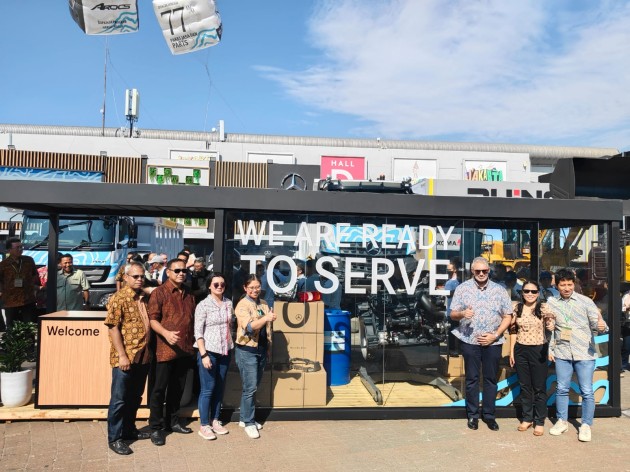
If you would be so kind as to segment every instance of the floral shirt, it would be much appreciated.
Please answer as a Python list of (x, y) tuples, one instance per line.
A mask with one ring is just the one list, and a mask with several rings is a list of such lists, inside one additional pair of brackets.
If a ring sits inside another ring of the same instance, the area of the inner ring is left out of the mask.
[(195, 312), (194, 334), (195, 340), (194, 347), (197, 347), (197, 340), (203, 339), (205, 348), (207, 351), (219, 354), (226, 355), (234, 346), (231, 335), (231, 321), (233, 313), (233, 307), (232, 303), (229, 299), (224, 297), (222, 302), (217, 302), (211, 294), (197, 305)]
[(541, 312), (542, 318), (537, 317), (534, 310), (535, 306), (529, 307), (523, 305), (520, 318), (516, 316), (516, 311), (518, 303), (514, 303), (514, 312), (512, 325), (510, 327), (510, 334), (516, 334), (516, 343), (523, 345), (528, 345), (532, 346), (546, 344), (544, 320), (547, 318), (555, 319), (555, 316), (546, 303), (541, 303)]
[(18, 307), (31, 304), (36, 302), (35, 295), (35, 286), (40, 286), (40, 281), (34, 260), (28, 256), (20, 256), (18, 260), (12, 257), (8, 257), (0, 262), (0, 290), (2, 293), (2, 301), (5, 308), (9, 308)]
[[(151, 332), (148, 326), (148, 317), (146, 311), (146, 299), (143, 294), (137, 294), (134, 290), (127, 286), (112, 296), (107, 306), (107, 314), (104, 324), (110, 327), (118, 326), (121, 332), (123, 343), (128, 359), (133, 363), (145, 363), (135, 357), (149, 344)], [(112, 342), (110, 350), (110, 364), (112, 368), (118, 367), (119, 363), (119, 355)], [(143, 360), (151, 356), (142, 356)]]
[(270, 346), (272, 341), (272, 323), (268, 322), (264, 328), (259, 330), (251, 330), (251, 322), (266, 314), (270, 311), (269, 307), (265, 301), (261, 299), (257, 302), (247, 297), (243, 297), (238, 304), (235, 311), (237, 321), (236, 344), (257, 348), (259, 344), (265, 344), (258, 339), (261, 332), (265, 332), (267, 340), (267, 345)]
[[(480, 288), (473, 278), (457, 286), (450, 307), (451, 312), (456, 311), (461, 311), (469, 307), (473, 309), (474, 315), (471, 319), (462, 318), (458, 327), (453, 330), (453, 334), (464, 343), (478, 345), (477, 336), (487, 333), (495, 332), (500, 325), (503, 317), (512, 315), (512, 302), (505, 288), (498, 284), (489, 280), (485, 286)], [(506, 341), (502, 335), (494, 344), (502, 344)]]

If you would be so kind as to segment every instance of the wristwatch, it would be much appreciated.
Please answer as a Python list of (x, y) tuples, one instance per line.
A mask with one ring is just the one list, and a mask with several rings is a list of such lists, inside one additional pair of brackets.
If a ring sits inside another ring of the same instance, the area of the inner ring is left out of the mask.
[(203, 359), (207, 357), (208, 357), (208, 352), (207, 352), (200, 356), (201, 359)]

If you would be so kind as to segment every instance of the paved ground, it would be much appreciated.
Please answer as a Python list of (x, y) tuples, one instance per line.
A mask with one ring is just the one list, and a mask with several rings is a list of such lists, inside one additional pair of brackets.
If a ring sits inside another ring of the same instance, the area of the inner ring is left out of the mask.
[[(560, 437), (534, 437), (531, 432), (516, 432), (517, 420), (499, 418), (500, 432), (491, 432), (482, 423), (478, 431), (467, 430), (464, 420), (326, 421), (267, 422), (258, 440), (250, 440), (235, 423), (228, 424), (231, 433), (214, 441), (204, 441), (195, 433), (191, 435), (170, 435), (164, 448), (155, 447), (148, 440), (132, 444), (134, 455), (122, 457), (112, 453), (106, 446), (106, 422), (17, 422), (0, 425), (0, 471), (27, 470), (110, 471), (120, 472), (133, 471), (268, 471), (388, 471), (513, 470), (517, 471), (564, 470), (606, 470), (610, 472), (630, 470), (630, 417), (624, 415), (620, 418), (596, 419), (591, 443), (579, 443), (576, 426)], [(630, 373), (622, 381), (622, 408), (630, 408)], [(199, 423), (195, 422), (190, 425), (196, 429)]]

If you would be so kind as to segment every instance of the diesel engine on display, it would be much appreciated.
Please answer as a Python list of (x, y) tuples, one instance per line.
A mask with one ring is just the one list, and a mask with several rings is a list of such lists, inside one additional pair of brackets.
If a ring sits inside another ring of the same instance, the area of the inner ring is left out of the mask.
[(372, 357), (379, 348), (398, 347), (402, 348), (423, 345), (435, 345), (445, 341), (447, 337), (450, 325), (447, 319), (444, 301), (443, 297), (429, 294), (429, 275), (425, 274), (416, 288), (415, 292), (410, 295), (403, 289), (398, 289), (393, 294), (385, 290), (369, 295), (366, 301), (358, 305), (361, 353), (366, 360)]

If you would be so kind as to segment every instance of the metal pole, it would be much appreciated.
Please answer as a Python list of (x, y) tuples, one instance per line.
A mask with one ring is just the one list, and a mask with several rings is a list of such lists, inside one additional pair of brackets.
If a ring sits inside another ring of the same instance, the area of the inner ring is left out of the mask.
[(106, 100), (107, 78), (107, 67), (108, 45), (108, 38), (105, 38), (105, 46), (104, 69), (104, 93), (103, 97), (102, 116), (102, 136), (105, 137), (105, 129), (106, 107)]

